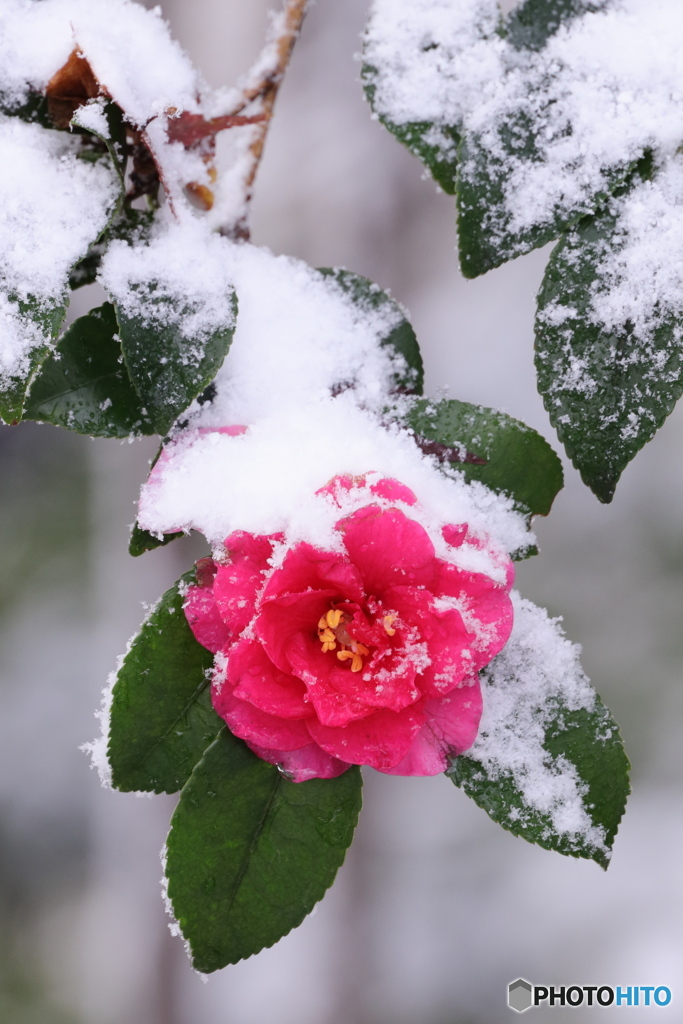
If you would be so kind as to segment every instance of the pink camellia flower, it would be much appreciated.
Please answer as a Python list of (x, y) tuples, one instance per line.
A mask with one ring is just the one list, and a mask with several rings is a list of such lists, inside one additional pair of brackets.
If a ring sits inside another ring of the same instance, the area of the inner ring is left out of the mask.
[[(198, 566), (198, 585), (188, 589), (185, 613), (197, 640), (216, 655), (212, 693), (215, 710), (258, 756), (281, 767), (294, 781), (338, 776), (352, 764), (369, 765), (381, 772), (402, 775), (434, 775), (446, 769), (448, 756), (464, 752), (476, 738), (482, 707), (478, 672), (503, 648), (512, 627), (512, 563), (487, 540), (471, 536), (466, 523), (442, 527), (442, 551), (453, 558), (438, 557), (427, 529), (406, 513), (417, 503), (414, 493), (396, 480), (338, 477), (323, 490), (329, 502), (354, 493), (367, 501), (335, 522), (340, 550), (325, 550), (303, 541), (288, 545), (282, 535), (261, 536), (236, 531), (225, 540), (226, 561), (203, 560)], [(498, 578), (462, 566), (473, 563), (471, 555), (486, 555)]]

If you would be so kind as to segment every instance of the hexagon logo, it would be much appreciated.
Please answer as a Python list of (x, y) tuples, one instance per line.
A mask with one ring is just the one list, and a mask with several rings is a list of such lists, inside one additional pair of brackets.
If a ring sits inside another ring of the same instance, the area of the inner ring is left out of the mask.
[(510, 984), (508, 988), (508, 1003), (509, 1007), (517, 1012), (523, 1012), (529, 1009), (532, 1005), (532, 987), (530, 983), (525, 980), (520, 978)]

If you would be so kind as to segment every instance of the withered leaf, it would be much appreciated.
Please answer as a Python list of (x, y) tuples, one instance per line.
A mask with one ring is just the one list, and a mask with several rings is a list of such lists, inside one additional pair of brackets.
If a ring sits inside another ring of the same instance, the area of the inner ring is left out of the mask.
[(106, 93), (97, 80), (88, 61), (75, 47), (66, 62), (53, 76), (46, 87), (46, 93), (49, 115), (56, 128), (67, 129), (76, 110), (90, 99)]

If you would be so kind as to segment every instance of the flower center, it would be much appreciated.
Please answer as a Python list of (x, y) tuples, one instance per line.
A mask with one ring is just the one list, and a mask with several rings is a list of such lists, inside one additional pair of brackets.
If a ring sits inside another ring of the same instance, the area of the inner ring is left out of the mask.
[[(370, 654), (369, 648), (351, 637), (345, 625), (353, 618), (342, 610), (337, 608), (330, 608), (320, 619), (318, 623), (318, 638), (321, 642), (323, 654), (335, 650), (337, 659), (342, 663), (349, 662), (353, 673), (361, 671), (363, 667), (363, 658)], [(388, 636), (393, 636), (396, 631), (391, 626), (397, 616), (385, 615), (382, 620), (383, 626)]]

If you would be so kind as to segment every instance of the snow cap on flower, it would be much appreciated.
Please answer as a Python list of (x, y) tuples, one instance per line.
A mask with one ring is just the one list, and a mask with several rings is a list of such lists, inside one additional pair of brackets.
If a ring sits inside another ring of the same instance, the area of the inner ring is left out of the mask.
[(225, 556), (198, 567), (198, 585), (188, 591), (185, 612), (196, 639), (215, 654), (213, 705), (232, 730), (261, 757), (280, 766), (295, 781), (339, 775), (351, 764), (365, 764), (389, 774), (432, 775), (445, 770), (448, 757), (466, 750), (475, 740), (482, 708), (478, 672), (503, 648), (512, 627), (512, 562), (488, 538), (470, 530), (468, 523), (435, 523), (420, 505), (412, 490), (397, 480), (370, 473), (335, 477), (314, 498), (332, 518), (334, 542), (323, 546), (284, 533), (260, 535), (238, 530), (225, 539)]

